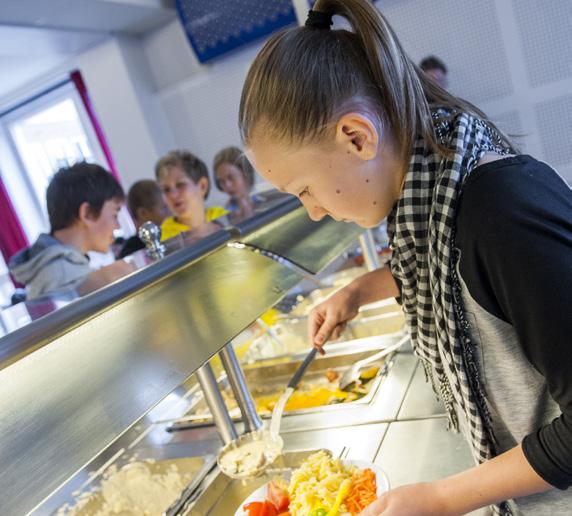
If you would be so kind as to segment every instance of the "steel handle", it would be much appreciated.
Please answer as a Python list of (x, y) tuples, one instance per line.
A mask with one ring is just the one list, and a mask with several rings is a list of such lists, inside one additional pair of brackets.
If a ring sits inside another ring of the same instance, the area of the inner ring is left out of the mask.
[(366, 358), (356, 362), (355, 366), (359, 368), (370, 363), (380, 359), (401, 347), (403, 344), (409, 340), (409, 335), (403, 337), (396, 343), (390, 346), (385, 348), (379, 352)]
[(287, 386), (289, 388), (296, 389), (301, 379), (307, 368), (314, 358), (317, 352), (317, 348), (313, 348), (308, 354), (291, 379)]

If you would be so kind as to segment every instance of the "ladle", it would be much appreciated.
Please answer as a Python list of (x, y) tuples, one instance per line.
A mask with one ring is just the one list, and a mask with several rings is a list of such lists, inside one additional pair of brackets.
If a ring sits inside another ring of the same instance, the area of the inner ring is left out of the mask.
[(218, 456), (217, 463), (223, 473), (232, 478), (239, 479), (244, 479), (258, 476), (266, 470), (283, 451), (284, 443), (279, 434), (281, 419), (287, 401), (299, 384), (304, 373), (314, 358), (317, 352), (317, 348), (312, 348), (289, 382), (285, 391), (276, 404), (273, 411), (269, 431), (264, 429), (244, 434), (223, 447)]

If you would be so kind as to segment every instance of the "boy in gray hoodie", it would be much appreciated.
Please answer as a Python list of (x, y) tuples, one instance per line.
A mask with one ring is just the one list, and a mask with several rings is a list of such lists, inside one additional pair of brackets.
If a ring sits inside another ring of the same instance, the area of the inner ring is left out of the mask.
[(26, 286), (28, 300), (50, 295), (71, 294), (84, 295), (134, 270), (133, 265), (121, 260), (95, 271), (89, 265), (88, 251), (107, 252), (113, 240), (113, 231), (119, 227), (117, 217), (124, 200), (124, 192), (113, 176), (100, 166), (83, 162), (60, 170), (53, 176), (47, 190), (47, 207), (51, 229), (50, 234), (41, 234), (32, 246), (19, 252), (10, 259), (9, 268), (15, 279)]

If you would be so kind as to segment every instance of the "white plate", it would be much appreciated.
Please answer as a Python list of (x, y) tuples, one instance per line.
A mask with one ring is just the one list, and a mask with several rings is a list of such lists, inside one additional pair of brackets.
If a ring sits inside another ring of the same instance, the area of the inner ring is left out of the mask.
[[(384, 471), (379, 466), (365, 461), (353, 460), (342, 460), (342, 464), (346, 467), (352, 465), (360, 469), (370, 468), (376, 475), (377, 496), (379, 497), (385, 492), (389, 490), (389, 481)], [(240, 504), (234, 516), (247, 516), (247, 512), (243, 510), (243, 506), (248, 503), (258, 501), (262, 502), (266, 499), (268, 492), (268, 482), (257, 489)], [(349, 516), (349, 512), (344, 514), (340, 514), (340, 516)]]

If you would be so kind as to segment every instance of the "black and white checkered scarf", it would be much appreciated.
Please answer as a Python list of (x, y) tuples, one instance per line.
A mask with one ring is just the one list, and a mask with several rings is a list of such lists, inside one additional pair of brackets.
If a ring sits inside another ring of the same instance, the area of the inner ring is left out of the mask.
[[(465, 113), (448, 113), (442, 110), (432, 112), (437, 136), (443, 144), (454, 151), (454, 155), (448, 159), (430, 150), (422, 139), (416, 140), (400, 198), (388, 218), (388, 231), (393, 251), (391, 262), (392, 275), (401, 283), (402, 304), (415, 352), (422, 360), (427, 375), (445, 403), (451, 428), (459, 429), (459, 417), (464, 417), (467, 423), (465, 427), (475, 459), (480, 463), (494, 456), (494, 438), (484, 393), (478, 376), (473, 349), (462, 307), (459, 282), (456, 273), (457, 254), (454, 248), (455, 218), (458, 201), (463, 183), (483, 155), (490, 151), (502, 154), (514, 153), (514, 150), (504, 145), (498, 133), (481, 120)], [(507, 513), (506, 503), (500, 510)]]

